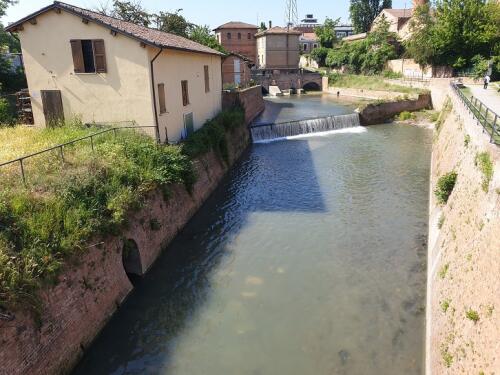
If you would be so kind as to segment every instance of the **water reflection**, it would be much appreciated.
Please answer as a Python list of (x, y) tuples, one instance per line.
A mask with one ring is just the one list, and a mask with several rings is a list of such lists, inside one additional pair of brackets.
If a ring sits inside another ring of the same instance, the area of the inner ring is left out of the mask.
[(385, 125), (371, 128), (364, 134), (347, 134), (254, 146), (169, 248), (108, 326), (84, 359), (76, 374), (405, 374), (420, 374), (422, 361), (425, 277), (425, 252), (430, 134), (424, 129)]

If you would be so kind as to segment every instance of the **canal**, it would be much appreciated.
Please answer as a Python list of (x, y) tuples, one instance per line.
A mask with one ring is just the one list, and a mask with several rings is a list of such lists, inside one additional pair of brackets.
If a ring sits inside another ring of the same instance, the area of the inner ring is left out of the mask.
[[(366, 128), (350, 133), (343, 132), (253, 145), (223, 181), (218, 189), (169, 247), (104, 330), (76, 370), (75, 374), (275, 375), (314, 374), (423, 374), (428, 187), (432, 137), (429, 130), (413, 126), (388, 124)], [(352, 113), (352, 107), (336, 103), (328, 96), (318, 96), (271, 99), (259, 122), (289, 120), (320, 115)]]

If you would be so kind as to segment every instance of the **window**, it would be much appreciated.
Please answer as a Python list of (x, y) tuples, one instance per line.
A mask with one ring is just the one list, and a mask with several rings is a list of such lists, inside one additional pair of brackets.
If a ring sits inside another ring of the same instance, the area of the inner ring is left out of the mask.
[(163, 83), (159, 83), (161, 84), (158, 84), (158, 95), (160, 111), (160, 114), (163, 114), (167, 112), (166, 107), (165, 89), (165, 85)]
[(303, 50), (306, 51), (307, 51), (308, 47), (308, 45), (307, 44), (303, 44)]
[(318, 48), (318, 44), (314, 44), (313, 48)]
[(248, 33), (247, 38), (249, 40), (251, 40), (252, 36), (251, 37), (251, 33)]
[(238, 40), (241, 40), (242, 38), (242, 34), (240, 33), (238, 33)]
[(227, 38), (229, 41), (232, 37), (231, 33), (229, 31), (227, 34)]
[(209, 71), (209, 67), (210, 66), (206, 65), (204, 67), (204, 73), (205, 87), (205, 91), (206, 93), (210, 92), (210, 82)]
[(187, 80), (182, 80), (184, 81), (181, 81), (182, 92), (182, 96), (183, 106), (186, 106), (190, 104), (189, 101), (188, 82)]
[(70, 40), (75, 73), (107, 73), (104, 41), (102, 40)]

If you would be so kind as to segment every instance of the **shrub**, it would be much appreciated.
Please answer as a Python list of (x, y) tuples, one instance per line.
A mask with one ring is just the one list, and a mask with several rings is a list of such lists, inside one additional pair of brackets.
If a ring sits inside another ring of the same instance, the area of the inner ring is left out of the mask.
[(440, 177), (438, 181), (436, 190), (434, 192), (437, 199), (440, 204), (446, 204), (455, 186), (457, 180), (457, 176), (458, 176), (456, 172), (450, 172)]
[(11, 125), (14, 121), (14, 116), (12, 108), (8, 100), (4, 98), (0, 98), (0, 125)]
[(488, 152), (484, 152), (476, 155), (475, 161), (475, 165), (480, 169), (483, 175), (482, 183), (482, 187), (483, 191), (488, 192), (490, 183), (493, 177), (494, 170), (492, 161), (490, 156)]
[(408, 111), (404, 111), (400, 113), (397, 118), (399, 121), (403, 121), (412, 120), (416, 119), (416, 115), (413, 113)]
[(312, 59), (317, 62), (320, 67), (325, 65), (327, 56), (330, 50), (324, 47), (320, 47), (315, 49), (310, 54)]
[(467, 319), (468, 319), (476, 323), (480, 320), (479, 313), (476, 311), (472, 309), (470, 309), (466, 311), (466, 315)]

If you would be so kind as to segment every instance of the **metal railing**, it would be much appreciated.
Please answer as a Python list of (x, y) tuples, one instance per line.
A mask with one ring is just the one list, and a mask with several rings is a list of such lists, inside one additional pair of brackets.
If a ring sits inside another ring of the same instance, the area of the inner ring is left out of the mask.
[(483, 127), (483, 131), (487, 133), (490, 138), (490, 142), (495, 144), (500, 145), (500, 116), (487, 106), (480, 100), (473, 96), (467, 97), (456, 83), (452, 82), (451, 85), (452, 89), (473, 116), (478, 123)]
[(125, 126), (121, 127), (115, 127), (111, 128), (83, 137), (61, 144), (56, 145), (52, 147), (8, 161), (0, 164), (0, 168), (2, 168), (14, 164), (19, 163), (20, 173), (22, 180), (24, 185), (27, 186), (25, 167), (24, 162), (26, 160), (42, 154), (48, 153), (52, 151), (58, 150), (59, 155), (62, 163), (66, 162), (65, 161), (64, 152), (64, 147), (73, 145), (79, 142), (85, 141), (89, 140), (91, 146), (92, 152), (95, 152), (94, 138), (113, 132), (115, 140), (119, 130), (129, 129), (157, 128), (155, 126)]

